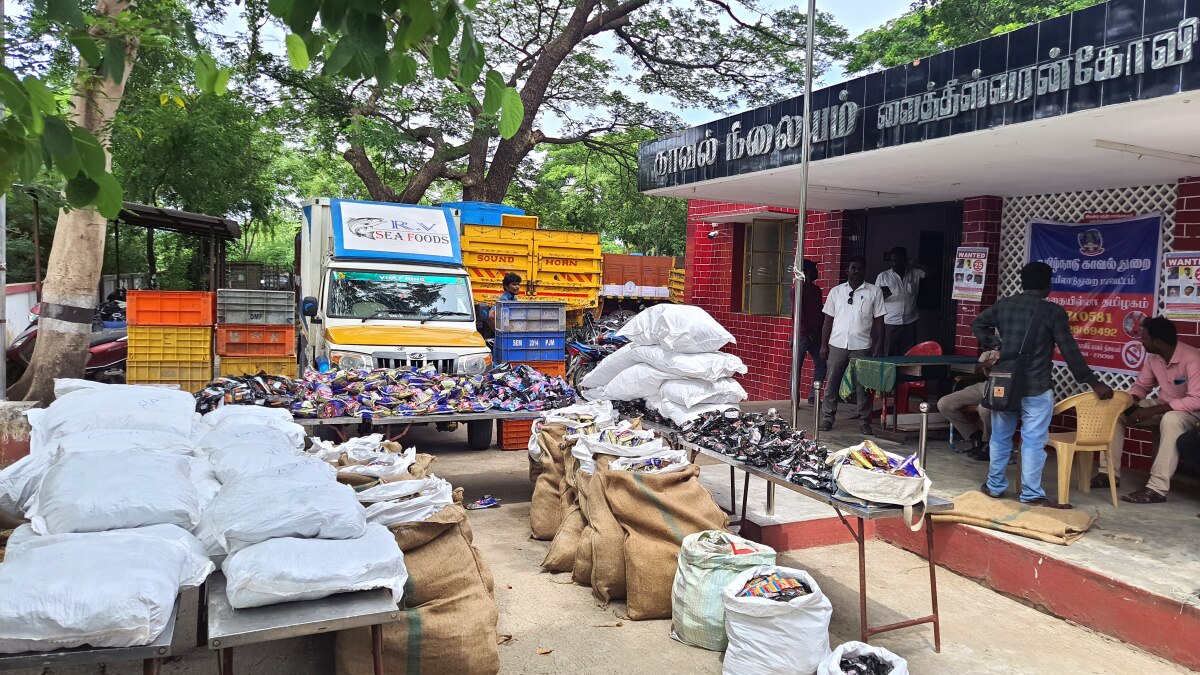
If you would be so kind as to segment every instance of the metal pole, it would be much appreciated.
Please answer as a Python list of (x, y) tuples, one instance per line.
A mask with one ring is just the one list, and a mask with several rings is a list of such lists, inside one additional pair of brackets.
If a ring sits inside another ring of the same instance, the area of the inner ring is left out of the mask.
[(42, 283), (40, 249), (40, 198), (35, 190), (30, 189), (29, 194), (33, 200), (33, 212), (34, 220), (33, 227), (35, 290), (36, 302), (41, 303)]
[(921, 414), (919, 438), (919, 452), (918, 457), (922, 470), (925, 470), (925, 463), (928, 428), (928, 415), (930, 407), (928, 402), (921, 402), (919, 405), (919, 410)]
[[(3, 343), (7, 350), (8, 344), (6, 312), (7, 308), (7, 227), (6, 194), (0, 194), (0, 335), (3, 335)], [(0, 66), (6, 62), (5, 37), (4, 25), (5, 21), (5, 5), (4, 0), (0, 0)], [(0, 389), (0, 401), (7, 401), (7, 367), (6, 360), (0, 358), (0, 382), (6, 382), (5, 386)], [(0, 104), (0, 119), (4, 118), (4, 107)]]
[(814, 441), (819, 441), (820, 435), (820, 423), (822, 400), (821, 390), (824, 383), (814, 381), (813, 385), (814, 391), (814, 405), (813, 434)]
[(793, 427), (797, 427), (799, 419), (799, 383), (801, 367), (800, 336), (804, 276), (803, 267), (804, 236), (806, 225), (807, 196), (811, 139), (811, 99), (814, 56), (816, 0), (809, 0), (807, 15), (804, 80), (804, 96), (801, 151), (801, 169), (797, 226), (797, 239), (793, 273), (794, 279), (793, 306), (791, 388), (791, 420)]

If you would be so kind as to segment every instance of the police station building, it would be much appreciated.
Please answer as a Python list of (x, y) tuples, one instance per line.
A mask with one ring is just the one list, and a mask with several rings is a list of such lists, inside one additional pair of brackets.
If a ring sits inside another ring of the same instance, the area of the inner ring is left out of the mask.
[[(998, 298), (1020, 291), (1017, 271), (1033, 252), (1056, 267), (1054, 299), (1069, 308), (1075, 333), (1089, 361), (1113, 387), (1128, 388), (1143, 356), (1136, 339), (1136, 319), (1171, 311), (1183, 341), (1200, 345), (1200, 299), (1199, 278), (1184, 254), (1200, 248), (1200, 0), (1115, 0), (813, 92), (813, 137), (804, 256), (820, 264), (819, 285), (825, 290), (844, 280), (844, 259), (865, 256), (868, 282), (890, 265), (887, 252), (899, 245), (930, 270), (918, 292), (919, 340), (937, 340), (947, 354), (976, 354), (978, 346), (968, 327), (978, 313)], [(788, 399), (791, 356), (791, 285), (796, 233), (803, 96), (688, 129), (643, 145), (639, 154), (639, 186), (643, 193), (689, 199), (686, 301), (706, 309), (738, 338), (735, 352), (751, 370), (741, 381), (754, 400)], [(1130, 433), (1125, 463), (1147, 469), (1152, 452), (1149, 434)], [(1061, 368), (1056, 379), (1059, 397), (1076, 391), (1075, 381)], [(800, 391), (808, 396), (812, 362), (806, 362)]]

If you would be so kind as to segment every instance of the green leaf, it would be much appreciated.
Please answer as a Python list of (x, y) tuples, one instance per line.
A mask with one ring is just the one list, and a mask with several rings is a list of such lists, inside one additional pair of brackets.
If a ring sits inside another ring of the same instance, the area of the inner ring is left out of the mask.
[(79, 52), (81, 57), (89, 66), (94, 67), (101, 65), (102, 59), (102, 55), (98, 45), (98, 41), (85, 30), (74, 30), (69, 33), (68, 39), (71, 43)]
[(312, 31), (313, 24), (321, 4), (321, 0), (293, 0), (291, 4), (291, 11), (286, 15), (280, 15), (288, 26), (294, 33), (306, 34)]
[[(404, 4), (403, 10), (404, 14), (410, 21), (410, 25), (405, 35), (405, 47), (410, 47), (416, 44), (426, 37), (433, 29), (437, 23), (437, 16), (433, 8), (433, 4), (427, 0), (407, 0)], [(443, 45), (447, 50), (449, 45)]]
[(464, 85), (471, 86), (478, 80), (484, 66), (484, 56), (482, 48), (475, 39), (471, 22), (464, 21), (462, 37), (460, 45), (459, 58), (458, 82)]
[(42, 81), (32, 76), (27, 76), (22, 81), (25, 89), (28, 94), (33, 107), (47, 114), (58, 114), (58, 106), (57, 101), (53, 93), (45, 85)]
[(106, 172), (92, 177), (98, 188), (98, 192), (94, 199), (94, 204), (98, 211), (107, 219), (113, 219), (117, 217), (123, 206), (123, 191), (122, 187), (112, 174)]
[(373, 72), (377, 83), (382, 89), (388, 87), (394, 82), (395, 74), (395, 66), (393, 63), (391, 54), (384, 54), (379, 56), (375, 59)]
[(232, 69), (226, 68), (222, 68), (217, 71), (214, 83), (214, 93), (218, 96), (224, 96), (228, 90), (228, 84), (232, 73)]
[(337, 31), (343, 26), (343, 22), (348, 8), (348, 2), (345, 0), (323, 0), (319, 11), (322, 27), (330, 31)]
[(80, 172), (67, 181), (65, 191), (68, 203), (73, 207), (80, 208), (90, 205), (96, 199), (100, 189), (98, 184), (86, 174)]
[(26, 138), (25, 148), (19, 161), (18, 168), (18, 173), (21, 180), (27, 182), (34, 180), (41, 169), (43, 165), (43, 155), (41, 143), (36, 139)]
[(31, 109), (30, 94), (22, 85), (13, 72), (0, 65), (0, 98), (6, 106), (21, 116), (29, 116)]
[(415, 80), (418, 67), (417, 61), (409, 54), (403, 52), (396, 61), (396, 73), (395, 77), (397, 84), (403, 85), (407, 85)]
[(83, 13), (80, 8), (79, 3), (75, 0), (47, 0), (46, 4), (47, 14), (48, 18), (57, 23), (70, 27), (83, 27), (85, 24), (85, 18)]
[(82, 171), (90, 176), (95, 176), (106, 172), (107, 157), (105, 149), (95, 137), (84, 128), (76, 126), (71, 129), (75, 151), (79, 157)]
[(286, 44), (289, 61), (293, 70), (299, 71), (303, 71), (308, 68), (310, 61), (307, 48), (302, 38), (295, 34), (289, 34), (286, 38)]
[(351, 11), (346, 14), (344, 22), (345, 28), (345, 37), (352, 39), (360, 52), (373, 57), (385, 52), (387, 43), (387, 33), (379, 14)]
[(354, 57), (357, 52), (350, 39), (343, 37), (335, 45), (332, 52), (326, 61), (323, 68), (323, 74), (328, 75), (335, 75), (341, 72)]
[(50, 117), (45, 120), (45, 127), (42, 136), (42, 143), (63, 175), (70, 176), (80, 172), (82, 167), (80, 158), (75, 149), (75, 143), (70, 129), (64, 121), (57, 117)]
[(499, 123), (499, 130), (502, 137), (506, 139), (511, 138), (516, 134), (522, 123), (525, 112), (522, 100), (519, 93), (515, 88), (507, 87), (502, 94), (501, 107), (501, 115)]
[(497, 71), (492, 69), (488, 71), (485, 79), (483, 104), (483, 110), (485, 114), (491, 115), (499, 111), (504, 92), (507, 86), (502, 75)]
[(194, 66), (196, 87), (202, 93), (211, 93), (214, 89), (217, 68), (216, 63), (213, 57), (206, 53), (202, 53), (196, 59)]
[(432, 49), (430, 55), (430, 61), (432, 68), (433, 74), (436, 78), (441, 79), (446, 78), (449, 74), (451, 70), (451, 63), (448, 49), (441, 45), (435, 45)]
[(449, 47), (457, 36), (459, 27), (458, 16), (450, 11), (448, 11), (442, 22), (438, 39), (438, 44)]
[(115, 38), (105, 40), (105, 50), (103, 59), (101, 63), (101, 75), (119, 83), (123, 77), (126, 63), (125, 45), (122, 40)]
[(292, 8), (294, 3), (293, 0), (268, 0), (267, 10), (273, 15), (280, 18), (285, 18), (291, 14)]
[(159, 98), (160, 106), (164, 106), (168, 103), (170, 99), (169, 95), (165, 93), (161, 93)]

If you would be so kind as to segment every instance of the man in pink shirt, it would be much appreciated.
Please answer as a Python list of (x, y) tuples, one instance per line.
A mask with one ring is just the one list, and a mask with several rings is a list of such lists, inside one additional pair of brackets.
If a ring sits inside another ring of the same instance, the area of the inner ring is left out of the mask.
[[(1175, 325), (1166, 318), (1157, 317), (1144, 320), (1141, 329), (1141, 341), (1147, 352), (1142, 368), (1130, 392), (1135, 402), (1118, 426), (1114, 456), (1115, 474), (1119, 483), (1121, 453), (1126, 425), (1142, 427), (1159, 427), (1159, 441), (1149, 480), (1144, 488), (1121, 497), (1122, 501), (1139, 504), (1164, 502), (1170, 487), (1170, 480), (1178, 465), (1177, 441), (1182, 434), (1200, 428), (1200, 350), (1178, 342)], [(1092, 487), (1108, 487), (1107, 476), (1100, 474), (1093, 478)], [(1157, 399), (1145, 399), (1156, 386), (1158, 391)], [(1105, 471), (1105, 458), (1101, 454), (1101, 471)]]

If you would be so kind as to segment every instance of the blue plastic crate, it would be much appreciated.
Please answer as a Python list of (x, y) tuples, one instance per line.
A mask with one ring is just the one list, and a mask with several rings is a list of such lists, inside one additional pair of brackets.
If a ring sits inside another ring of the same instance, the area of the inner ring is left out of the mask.
[(566, 331), (566, 303), (546, 301), (519, 301), (496, 301), (494, 310), (496, 314), (495, 329), (497, 333), (511, 334), (522, 333), (560, 333)]
[(552, 361), (565, 359), (566, 332), (541, 332), (539, 333), (496, 333), (493, 357), (496, 362)]
[(519, 208), (500, 204), (485, 202), (444, 202), (439, 206), (460, 210), (460, 223), (464, 225), (474, 225), (501, 226), (501, 216), (505, 214), (514, 215), (524, 215), (525, 211)]

